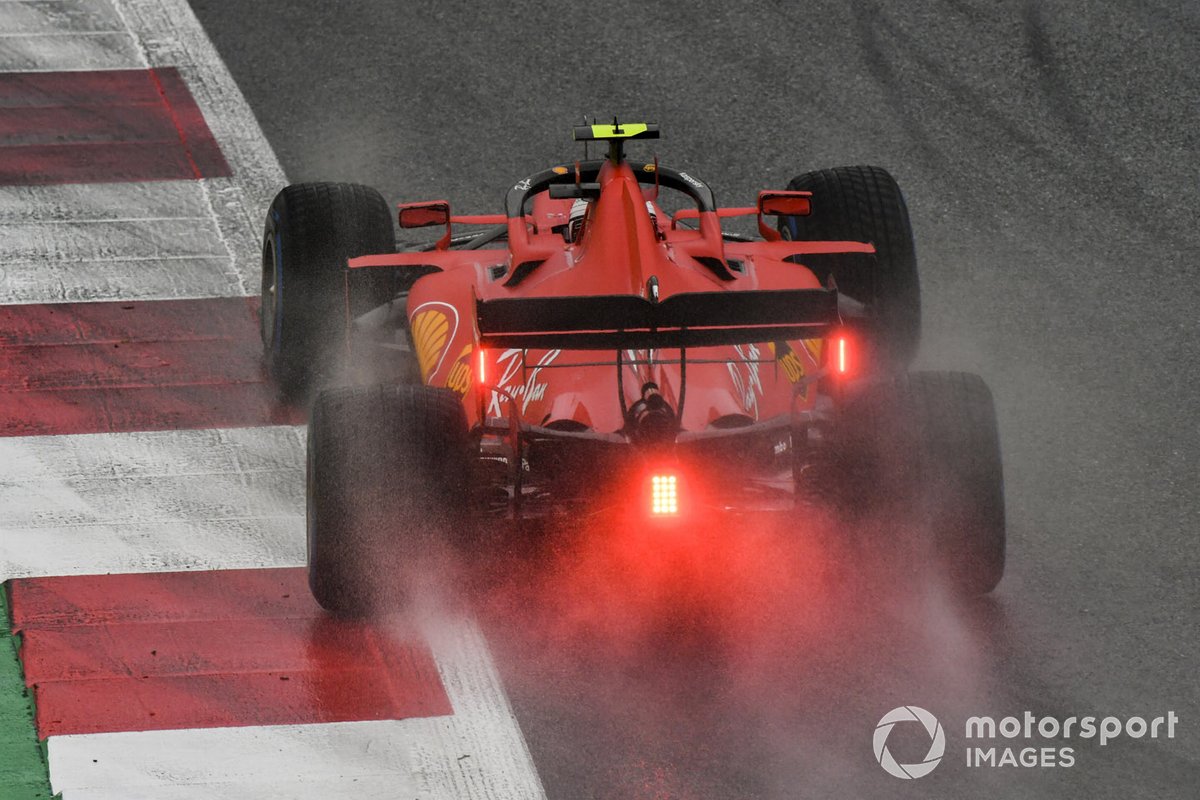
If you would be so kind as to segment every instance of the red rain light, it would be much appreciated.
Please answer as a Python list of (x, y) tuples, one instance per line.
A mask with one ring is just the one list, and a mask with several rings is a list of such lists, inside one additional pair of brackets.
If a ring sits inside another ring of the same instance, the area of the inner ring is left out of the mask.
[(655, 474), (651, 476), (651, 498), (650, 512), (652, 516), (670, 516), (677, 515), (679, 511), (678, 478), (675, 474)]
[(477, 378), (480, 386), (487, 386), (487, 351), (481, 347), (477, 352)]
[(857, 360), (859, 355), (856, 343), (852, 333), (845, 330), (839, 330), (834, 332), (827, 342), (827, 368), (836, 378), (846, 378), (857, 372), (860, 366)]

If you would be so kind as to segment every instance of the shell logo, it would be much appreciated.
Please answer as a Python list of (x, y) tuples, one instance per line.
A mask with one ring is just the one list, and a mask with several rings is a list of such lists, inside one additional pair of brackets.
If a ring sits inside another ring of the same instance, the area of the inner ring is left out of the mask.
[(453, 307), (442, 303), (430, 303), (416, 308), (410, 322), (410, 326), (422, 379), (426, 383), (432, 374), (436, 372), (444, 358), (447, 347), (457, 329), (457, 313)]

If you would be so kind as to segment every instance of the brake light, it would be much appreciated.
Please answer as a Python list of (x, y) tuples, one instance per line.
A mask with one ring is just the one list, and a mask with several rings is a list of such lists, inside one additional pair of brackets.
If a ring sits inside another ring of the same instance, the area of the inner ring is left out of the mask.
[(478, 384), (482, 387), (487, 387), (487, 351), (483, 347), (477, 350), (476, 364)]
[(848, 346), (847, 337), (843, 336), (839, 336), (836, 340), (836, 369), (839, 374), (846, 374), (849, 368), (848, 355), (847, 356)]
[(651, 502), (650, 511), (652, 516), (669, 516), (679, 514), (678, 478), (675, 474), (666, 474), (655, 474), (651, 476)]

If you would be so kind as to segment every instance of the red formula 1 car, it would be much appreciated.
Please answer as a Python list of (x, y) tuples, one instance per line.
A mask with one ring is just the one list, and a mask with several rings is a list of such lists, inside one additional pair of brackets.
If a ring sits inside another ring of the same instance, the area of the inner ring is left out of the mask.
[[(947, 582), (964, 593), (988, 593), (1000, 580), (1004, 564), (1004, 505), (997, 430), (990, 392), (979, 377), (960, 373), (906, 372), (918, 344), (920, 316), (916, 263), (906, 206), (893, 177), (876, 167), (834, 168), (799, 175), (785, 191), (762, 191), (753, 207), (717, 208), (711, 188), (689, 173), (625, 158), (626, 142), (659, 137), (656, 125), (615, 123), (575, 128), (575, 139), (607, 144), (607, 158), (558, 165), (517, 181), (506, 193), (503, 215), (454, 216), (445, 201), (400, 204), (399, 225), (445, 230), (436, 243), (397, 249), (391, 210), (376, 190), (352, 184), (300, 184), (281, 190), (268, 213), (263, 250), (262, 331), (269, 371), (287, 396), (312, 400), (308, 442), (307, 515), (310, 583), (318, 602), (336, 613), (361, 614), (380, 602), (391, 569), (439, 538), (482, 524), (617, 512), (650, 525), (767, 511), (797, 515), (813, 497), (840, 498), (850, 506), (901, 509)], [(722, 218), (756, 216), (759, 238), (724, 232)]]

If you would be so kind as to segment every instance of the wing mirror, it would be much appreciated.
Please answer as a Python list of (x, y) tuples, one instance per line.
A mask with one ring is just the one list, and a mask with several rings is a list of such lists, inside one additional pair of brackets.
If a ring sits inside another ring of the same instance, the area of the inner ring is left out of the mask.
[(812, 193), (805, 191), (761, 191), (758, 197), (758, 210), (760, 215), (787, 216), (807, 216), (811, 214), (812, 206), (811, 201)]
[(442, 250), (449, 248), (451, 240), (451, 219), (449, 202), (444, 200), (409, 203), (402, 203), (398, 205), (398, 221), (401, 228), (417, 228), (433, 226), (445, 226), (445, 232), (435, 245), (435, 249)]
[(416, 228), (440, 225), (448, 225), (450, 220), (450, 207), (448, 201), (424, 201), (426, 202), (404, 203), (398, 205), (398, 221), (401, 228)]
[(757, 202), (758, 214), (758, 227), (760, 233), (766, 241), (778, 241), (782, 238), (777, 231), (769, 227), (764, 220), (764, 216), (809, 216), (812, 210), (812, 192), (800, 191), (763, 190), (759, 193)]

